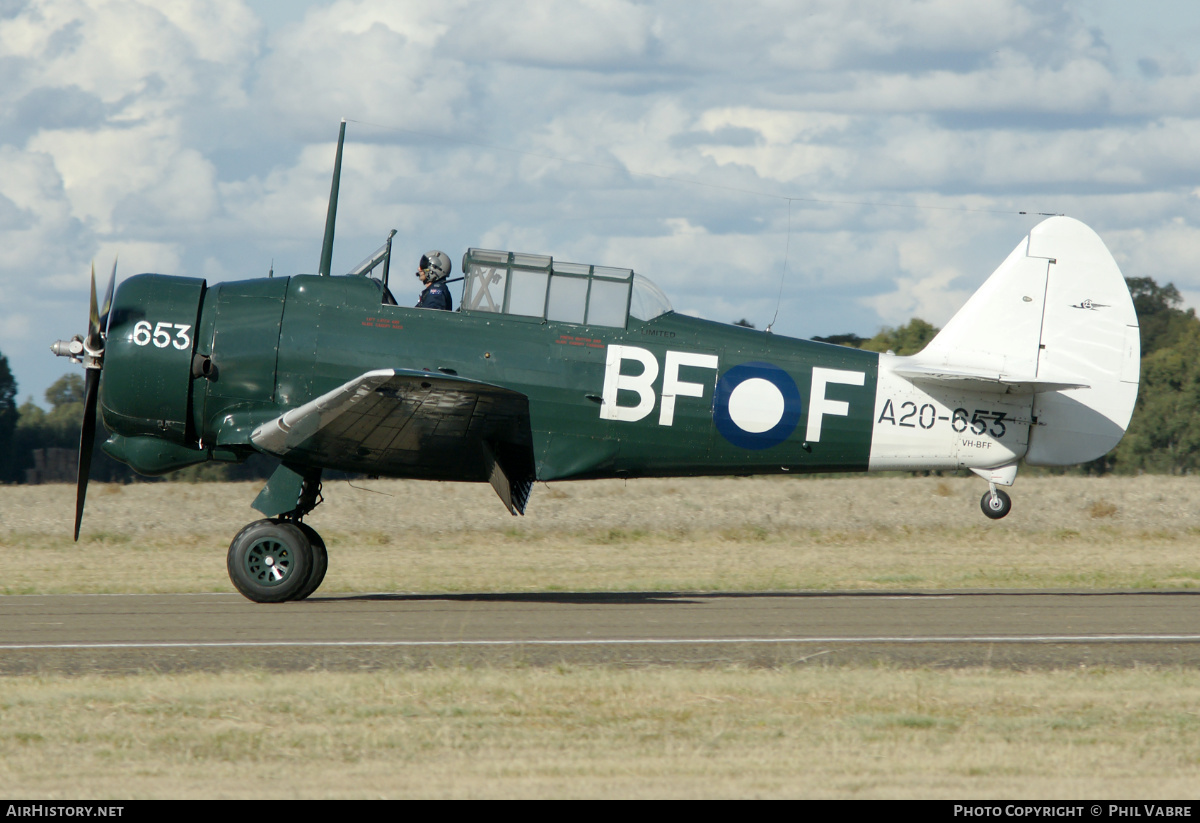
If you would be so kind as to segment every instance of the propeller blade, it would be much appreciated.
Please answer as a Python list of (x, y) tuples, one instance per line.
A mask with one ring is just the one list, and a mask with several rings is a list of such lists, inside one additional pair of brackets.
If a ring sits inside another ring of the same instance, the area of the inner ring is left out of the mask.
[(100, 311), (98, 323), (101, 333), (107, 335), (107, 331), (109, 323), (109, 317), (112, 305), (117, 267), (117, 258), (114, 256), (114, 263), (103, 301), (100, 307)]
[(100, 377), (100, 370), (88, 368), (86, 372), (84, 417), (81, 430), (77, 478), (77, 492), (74, 537), (75, 541), (78, 541), (88, 482), (95, 436), (96, 420), (96, 410)]
[(91, 268), (90, 304), (89, 315), (89, 325), (87, 339), (88, 347), (93, 350), (99, 348), (101, 342), (100, 337), (100, 324), (96, 290), (94, 261)]

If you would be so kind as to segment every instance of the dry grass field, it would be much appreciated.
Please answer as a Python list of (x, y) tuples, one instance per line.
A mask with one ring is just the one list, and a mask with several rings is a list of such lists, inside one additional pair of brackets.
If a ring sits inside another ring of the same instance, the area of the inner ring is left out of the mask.
[[(977, 501), (987, 486), (975, 477), (739, 478), (561, 483), (535, 488), (526, 517), (510, 517), (487, 485), (395, 481), (329, 482), (323, 503), (307, 519), (330, 546), (330, 572), (319, 594), (351, 591), (720, 590), (1021, 588), (1192, 588), (1200, 583), (1200, 478), (1145, 477), (1127, 478), (1036, 477), (1017, 480), (1011, 516), (995, 522), (983, 518)], [(257, 484), (91, 484), (80, 543), (71, 542), (73, 486), (0, 487), (0, 549), (4, 558), (3, 593), (232, 591), (223, 562), (228, 543), (241, 526), (260, 516), (250, 508)]]
[(567, 668), (484, 670), (456, 668), (355, 674), (312, 672), (284, 676), (249, 673), (24, 679), (0, 683), (0, 793), (14, 798), (65, 798), (737, 797), (1015, 799), (1196, 799), (1200, 794), (1200, 679), (1192, 672), (1173, 670), (1028, 672), (843, 669), (736, 670)]
[[(272, 674), (260, 671), (209, 674), (7, 678), (0, 683), (0, 794), (38, 798), (227, 797), (726, 797), (1163, 799), (1200, 797), (1200, 672), (1184, 669), (1032, 671), (900, 670), (816, 665), (781, 669), (558, 667)], [(324, 503), (308, 520), (330, 543), (331, 568), (323, 591), (714, 590), (1022, 588), (1193, 588), (1200, 583), (1200, 481), (1192, 478), (1020, 478), (1009, 519), (991, 523), (978, 510), (984, 483), (973, 478), (872, 477), (667, 480), (538, 485), (525, 518), (509, 517), (489, 487), (384, 481), (327, 484)], [(0, 487), (0, 550), (3, 593), (231, 591), (223, 561), (229, 538), (256, 514), (248, 507), (258, 488), (247, 484), (92, 485), (80, 544), (70, 542), (73, 487)]]

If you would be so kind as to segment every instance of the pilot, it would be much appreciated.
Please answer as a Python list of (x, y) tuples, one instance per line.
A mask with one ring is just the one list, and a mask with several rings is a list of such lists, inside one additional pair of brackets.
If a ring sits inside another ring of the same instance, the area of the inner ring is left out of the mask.
[(452, 311), (452, 300), (445, 281), (451, 271), (451, 262), (447, 255), (441, 251), (436, 250), (428, 252), (421, 257), (416, 275), (426, 287), (422, 293), (416, 307)]

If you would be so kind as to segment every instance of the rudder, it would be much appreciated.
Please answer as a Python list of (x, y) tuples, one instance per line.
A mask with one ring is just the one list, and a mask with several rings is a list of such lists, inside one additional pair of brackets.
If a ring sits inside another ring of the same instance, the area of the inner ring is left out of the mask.
[(1040, 223), (1029, 235), (1030, 252), (1050, 259), (1038, 367), (1038, 378), (1088, 384), (1086, 388), (1040, 393), (1034, 397), (1033, 414), (1034, 420), (1026, 462), (1032, 465), (1071, 465), (1099, 458), (1117, 445), (1128, 426), (1136, 400), (1140, 373), (1140, 342), (1138, 321), (1128, 287), (1113, 257), (1095, 232), (1079, 221), (1060, 216)]

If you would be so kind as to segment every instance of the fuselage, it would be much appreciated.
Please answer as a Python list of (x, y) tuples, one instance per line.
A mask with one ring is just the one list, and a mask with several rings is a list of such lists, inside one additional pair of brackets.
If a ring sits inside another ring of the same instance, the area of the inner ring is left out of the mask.
[[(559, 322), (480, 311), (445, 312), (384, 304), (380, 284), (370, 278), (298, 276), (203, 285), (201, 281), (144, 274), (122, 284), (117, 296), (102, 405), (108, 427), (126, 438), (166, 438), (202, 459), (243, 457), (253, 428), (370, 370), (385, 368), (424, 370), (508, 388), (528, 396), (533, 455), (538, 479), (862, 471), (875, 468), (931, 469), (1000, 464), (1019, 458), (1028, 434), (1028, 401), (992, 395), (985, 403), (970, 393), (924, 389), (891, 373), (890, 363), (902, 358), (785, 337), (667, 312), (646, 322), (629, 316), (625, 328)], [(393, 472), (398, 476), (475, 480), (423, 464)], [(162, 409), (149, 416), (122, 412), (145, 408), (147, 391), (162, 396)], [(368, 471), (352, 453), (325, 468)], [(183, 292), (183, 296), (162, 301), (164, 286)]]

